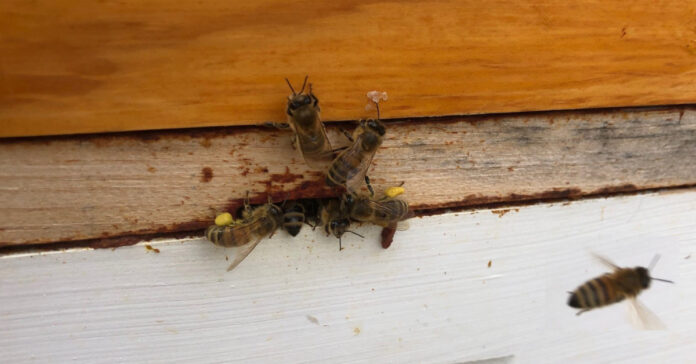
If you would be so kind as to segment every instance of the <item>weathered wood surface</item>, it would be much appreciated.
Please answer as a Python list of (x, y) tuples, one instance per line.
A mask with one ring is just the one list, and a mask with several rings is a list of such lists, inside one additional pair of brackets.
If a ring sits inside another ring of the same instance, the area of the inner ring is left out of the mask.
[[(322, 171), (311, 171), (291, 146), (289, 132), (250, 127), (176, 132), (168, 132), (7, 141), (0, 143), (0, 235), (0, 245), (15, 245), (201, 229), (210, 224), (216, 212), (238, 208), (247, 189), (258, 203), (265, 202), (267, 192), (278, 202), (287, 199), (328, 196), (337, 193), (326, 188)], [(696, 110), (692, 108), (584, 113), (563, 112), (480, 118), (458, 118), (446, 121), (389, 123), (385, 142), (375, 157), (370, 175), (378, 190), (405, 181), (405, 198), (414, 208), (422, 209), (551, 198), (578, 197), (590, 194), (696, 184)], [(335, 141), (343, 140), (336, 128), (330, 128)]]
[[(696, 305), (696, 243), (696, 189), (681, 193), (644, 195), (522, 207), (507, 212), (483, 210), (413, 219), (410, 230), (398, 232), (393, 246), (385, 251), (379, 245), (378, 228), (359, 227), (366, 240), (347, 235), (340, 253), (336, 241), (305, 228), (295, 240), (283, 232), (262, 243), (234, 272), (225, 273), (231, 251), (198, 239), (152, 243), (161, 253), (155, 254), (141, 245), (109, 250), (79, 250), (0, 256), (0, 348), (5, 362), (197, 362), (373, 362), (462, 363), (493, 358), (504, 364), (577, 363), (689, 363), (695, 350)], [(589, 252), (601, 253), (623, 266), (647, 265), (656, 252), (663, 255), (652, 274), (677, 281), (675, 285), (656, 283), (639, 298), (666, 323), (668, 331), (640, 332), (631, 327), (623, 303), (578, 316), (566, 305), (567, 291), (607, 270), (591, 258)]]
[(325, 120), (352, 120), (365, 115), (365, 92), (376, 88), (390, 92), (389, 117), (439, 116), (457, 114), (696, 103), (696, 2), (677, 0), (596, 1), (508, 1), (450, 0), (434, 2), (390, 1), (333, 1), (329, 2), (264, 0), (251, 2), (208, 1), (204, 2), (53, 0), (7, 0), (0, 2), (0, 136), (40, 135), (245, 124), (284, 120), (285, 76), (297, 82), (309, 73), (322, 103)]

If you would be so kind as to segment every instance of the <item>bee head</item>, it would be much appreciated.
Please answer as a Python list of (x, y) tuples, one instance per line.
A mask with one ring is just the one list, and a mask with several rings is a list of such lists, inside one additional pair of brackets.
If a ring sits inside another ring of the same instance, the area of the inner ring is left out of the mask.
[(386, 131), (384, 126), (382, 122), (378, 120), (370, 119), (365, 122), (365, 127), (369, 130), (371, 130), (376, 133), (380, 136), (384, 136)]
[(303, 93), (307, 82), (307, 78), (306, 76), (302, 88), (299, 93), (296, 92), (286, 77), (286, 81), (292, 92), (292, 96), (288, 96), (287, 110), (286, 111), (289, 116), (302, 118), (302, 115), (297, 115), (301, 113), (311, 113), (318, 110), (318, 100), (312, 91), (312, 85), (309, 83), (309, 91), (307, 94)]
[(643, 267), (636, 267), (635, 269), (638, 275), (641, 286), (644, 290), (650, 286), (651, 278), (648, 269), (647, 269)]
[(349, 220), (347, 219), (339, 219), (337, 220), (332, 220), (330, 223), (330, 230), (333, 234), (335, 237), (340, 238), (346, 231), (349, 225)]
[(318, 99), (314, 95), (310, 93), (311, 94), (298, 94), (288, 97), (287, 108), (286, 112), (291, 117), (295, 116), (303, 110), (308, 109), (308, 105), (310, 110), (311, 108), (318, 109)]

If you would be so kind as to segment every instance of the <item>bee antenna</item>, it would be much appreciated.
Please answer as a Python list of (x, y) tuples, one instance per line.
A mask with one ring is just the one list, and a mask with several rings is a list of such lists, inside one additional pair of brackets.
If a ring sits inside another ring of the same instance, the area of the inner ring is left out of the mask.
[(375, 102), (377, 114), (377, 119), (380, 120), (380, 115), (379, 102)]
[(347, 230), (345, 231), (348, 232), (349, 232), (360, 237), (364, 239), (365, 238), (364, 236), (353, 231)]
[(660, 260), (661, 256), (660, 254), (655, 254), (655, 255), (652, 259), (648, 267), (648, 271), (652, 271), (658, 262)]
[(293, 94), (294, 97), (297, 94), (291, 84), (289, 80), (287, 79), (289, 78), (285, 78), (285, 79)]
[(663, 279), (651, 277), (650, 276), (651, 280), (655, 280), (668, 283), (674, 284), (674, 282), (670, 280)]
[(339, 251), (343, 250), (342, 249), (342, 241), (341, 237), (337, 238), (339, 239)]
[(300, 94), (302, 94), (304, 90), (307, 83), (308, 77), (308, 75), (306, 75), (304, 80), (302, 88), (300, 92)]

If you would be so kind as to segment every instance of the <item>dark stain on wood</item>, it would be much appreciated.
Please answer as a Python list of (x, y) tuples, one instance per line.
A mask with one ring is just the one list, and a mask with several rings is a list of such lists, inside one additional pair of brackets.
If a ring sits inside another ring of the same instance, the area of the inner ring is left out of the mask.
[(201, 171), (201, 182), (205, 183), (210, 182), (213, 178), (214, 177), (213, 170), (209, 167), (204, 167)]
[[(271, 174), (270, 177), (270, 181), (274, 183), (292, 183), (299, 179), (303, 179), (305, 177), (301, 174), (294, 174), (290, 173), (289, 167), (285, 166), (285, 173), (281, 174)], [(266, 171), (268, 171), (267, 168)]]

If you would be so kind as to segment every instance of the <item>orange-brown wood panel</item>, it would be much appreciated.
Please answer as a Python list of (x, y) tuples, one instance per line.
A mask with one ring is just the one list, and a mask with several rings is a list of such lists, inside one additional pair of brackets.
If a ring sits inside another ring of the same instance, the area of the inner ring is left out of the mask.
[(383, 111), (387, 118), (615, 106), (696, 103), (696, 2), (679, 0), (662, 1), (530, 0), (508, 1), (294, 1), (169, 1), (7, 0), (0, 2), (0, 137), (242, 124), (284, 120), (285, 76), (298, 84), (309, 73), (322, 104), (325, 120), (348, 120), (366, 116), (364, 92), (374, 89), (387, 90), (391, 96)]

